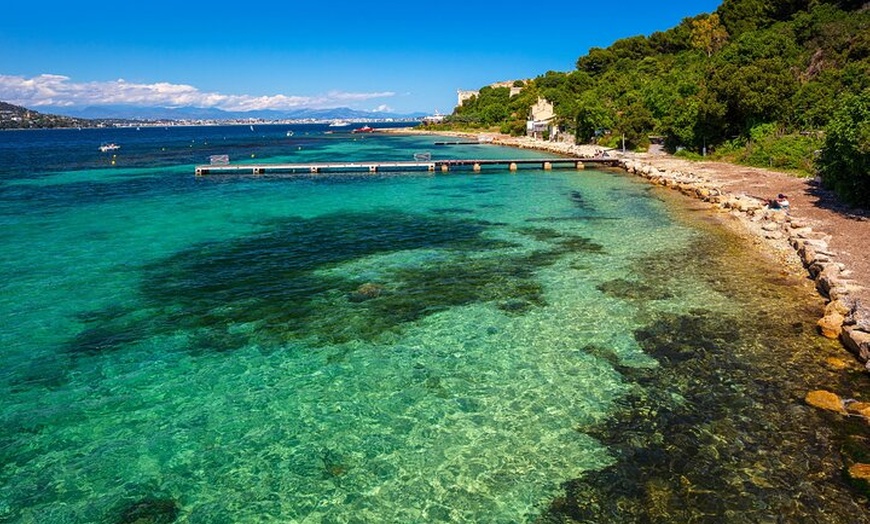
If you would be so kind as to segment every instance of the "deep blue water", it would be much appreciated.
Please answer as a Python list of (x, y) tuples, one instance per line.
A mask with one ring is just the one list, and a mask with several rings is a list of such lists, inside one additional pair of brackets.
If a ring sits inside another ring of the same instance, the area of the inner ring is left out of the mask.
[[(818, 436), (826, 422), (799, 404), (803, 390), (828, 378), (813, 366), (840, 348), (817, 338), (810, 329), (820, 304), (808, 290), (747, 257), (744, 245), (675, 198), (620, 173), (589, 170), (452, 172), (270, 177), (193, 177), (194, 165), (225, 153), (235, 162), (407, 160), (425, 150), (437, 158), (537, 157), (538, 153), (487, 145), (435, 147), (433, 136), (333, 133), (324, 125), (28, 131), (0, 132), (0, 388), (4, 400), (0, 412), (0, 522), (525, 522), (643, 515), (655, 521), (763, 522), (790, 514), (795, 522), (868, 522), (858, 499), (831, 473), (811, 489), (798, 481), (836, 467), (818, 458), (836, 449), (837, 439)], [(97, 150), (106, 141), (122, 146), (109, 154)]]

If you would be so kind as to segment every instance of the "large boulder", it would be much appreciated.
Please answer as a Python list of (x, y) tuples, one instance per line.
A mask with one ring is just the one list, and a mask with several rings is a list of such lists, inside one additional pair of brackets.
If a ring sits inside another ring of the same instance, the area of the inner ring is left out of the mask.
[(818, 321), (817, 324), (820, 333), (827, 338), (832, 339), (837, 339), (842, 332), (843, 323), (845, 319), (843, 315), (836, 311), (831, 311)]
[(861, 305), (856, 299), (850, 306), (850, 310), (847, 316), (847, 323), (855, 328), (866, 332), (870, 332), (870, 311), (861, 307)]
[(839, 280), (841, 271), (839, 265), (831, 263), (833, 264), (823, 264), (821, 270), (816, 278), (817, 289), (824, 297), (830, 297), (830, 289), (841, 286)]
[(870, 332), (860, 330), (850, 326), (846, 326), (842, 332), (840, 338), (844, 345), (854, 354), (858, 357), (860, 361), (866, 363), (870, 358)]

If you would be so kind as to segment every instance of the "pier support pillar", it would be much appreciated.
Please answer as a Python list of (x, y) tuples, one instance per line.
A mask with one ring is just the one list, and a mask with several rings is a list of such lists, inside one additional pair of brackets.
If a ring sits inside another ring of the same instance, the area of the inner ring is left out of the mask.
[(369, 166), (369, 172), (372, 173), (376, 173), (377, 171), (377, 166), (375, 165), (371, 165), (373, 166)]
[(543, 169), (546, 170), (552, 170), (552, 163), (550, 162), (544, 162), (543, 165)]
[(257, 167), (253, 168), (253, 174), (256, 175), (260, 175), (264, 174), (264, 168), (260, 167)]
[(579, 170), (583, 170), (585, 169), (585, 165), (582, 161), (578, 161), (576, 164), (576, 169)]
[(313, 174), (315, 174), (319, 173), (319, 168), (315, 166), (311, 166), (310, 168), (310, 172)]
[(473, 171), (477, 173), (481, 172), (481, 165), (478, 163), (474, 163), (473, 167)]
[(449, 170), (449, 166), (446, 164), (442, 164), (441, 166), (441, 170), (443, 173), (447, 173)]
[(428, 171), (430, 172), (434, 172), (435, 170), (435, 165), (433, 164), (429, 164), (428, 167)]
[(195, 170), (195, 174), (196, 176), (200, 176), (203, 175), (203, 171), (202, 168), (198, 167), (196, 167)]
[(509, 166), (510, 171), (515, 172), (519, 169), (518, 168), (517, 163), (513, 162), (511, 162)]

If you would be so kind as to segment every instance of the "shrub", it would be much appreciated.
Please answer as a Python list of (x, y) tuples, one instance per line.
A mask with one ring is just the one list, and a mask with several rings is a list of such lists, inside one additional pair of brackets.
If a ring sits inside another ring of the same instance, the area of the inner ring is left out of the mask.
[(824, 185), (833, 189), (846, 201), (863, 206), (870, 206), (870, 89), (866, 89), (860, 94), (846, 97), (832, 118), (826, 130), (826, 136), (823, 149), (817, 163)]

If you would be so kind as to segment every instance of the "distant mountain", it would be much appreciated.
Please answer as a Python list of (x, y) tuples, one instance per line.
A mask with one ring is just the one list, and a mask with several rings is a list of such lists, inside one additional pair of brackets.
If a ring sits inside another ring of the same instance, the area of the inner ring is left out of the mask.
[(241, 112), (237, 111), (226, 111), (214, 108), (181, 107), (177, 108), (132, 106), (128, 105), (111, 105), (107, 106), (73, 107), (57, 108), (57, 112), (70, 117), (94, 119), (160, 120), (227, 120), (250, 119), (280, 120), (285, 119), (311, 119), (322, 120), (345, 119), (410, 119), (423, 117), (426, 113), (399, 114), (394, 113), (359, 111), (348, 108), (314, 109), (302, 109), (285, 111), (265, 110)]
[(0, 102), (0, 129), (17, 129), (71, 127), (95, 127), (99, 123), (78, 118), (74, 118), (52, 114), (45, 114), (22, 107), (14, 105), (4, 102)]

